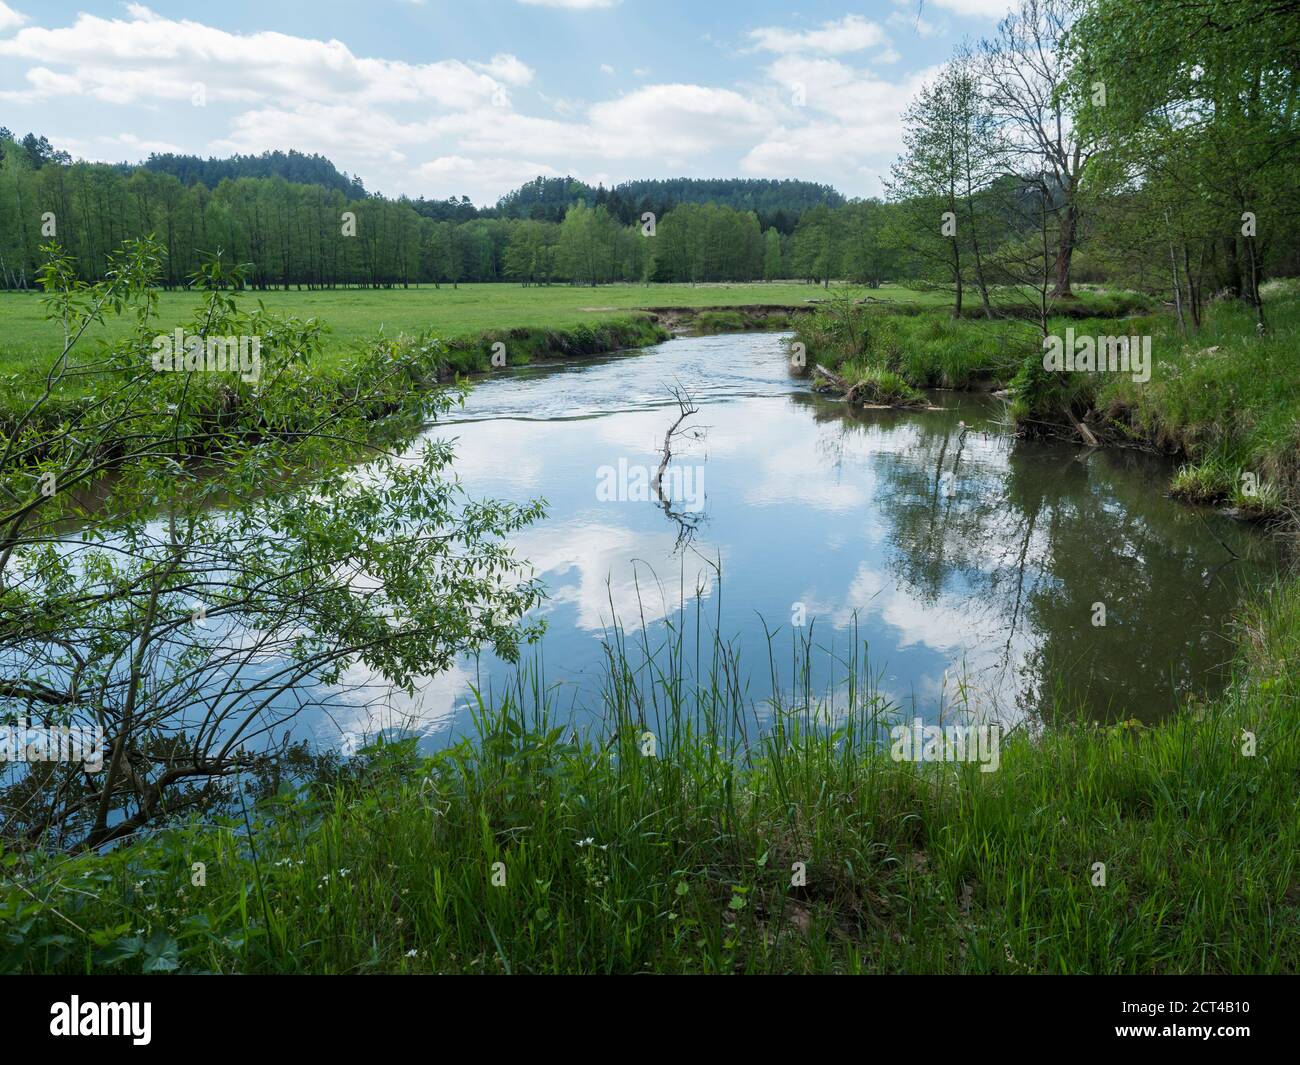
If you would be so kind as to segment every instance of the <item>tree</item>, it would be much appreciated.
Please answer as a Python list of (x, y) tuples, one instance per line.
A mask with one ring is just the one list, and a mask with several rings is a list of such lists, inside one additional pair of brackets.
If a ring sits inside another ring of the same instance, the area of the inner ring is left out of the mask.
[(801, 218), (794, 233), (793, 252), (793, 267), (805, 279), (828, 288), (830, 278), (837, 264), (837, 229), (834, 218), (829, 208), (820, 205), (810, 209)]
[(840, 274), (849, 280), (875, 289), (899, 272), (898, 251), (887, 239), (888, 217), (892, 207), (874, 199), (852, 201), (837, 213), (842, 230)]
[(961, 55), (946, 66), (932, 84), (923, 87), (905, 111), (904, 153), (892, 168), (888, 191), (896, 205), (891, 240), (920, 260), (927, 275), (951, 285), (954, 295), (954, 315), (961, 316), (967, 275), (974, 277), (986, 315), (992, 315), (981, 237), (987, 225), (976, 206), (977, 197), (992, 183), (996, 173), (995, 152), (998, 142), (977, 72), (967, 57)]
[[(376, 417), (390, 411), (400, 426), (448, 409), (456, 395), (424, 387), (438, 373), (437, 343), (379, 341), (345, 368), (346, 396), (299, 368), (321, 354), (319, 325), (239, 309), (219, 261), (205, 264), (194, 282), (206, 294), (175, 362), (153, 313), (162, 252), (155, 242), (137, 242), (114, 258), (106, 280), (86, 286), (56, 247), (40, 272), (51, 317), (63, 327), (64, 343), (48, 368), (49, 376), (0, 449), (0, 720), (103, 732), (103, 761), (33, 761), (0, 794), (6, 845), (95, 848), (130, 835), (147, 824), (229, 796), (223, 782), (251, 771), (278, 771), (288, 742), (284, 727), (300, 709), (354, 689), (353, 670), (369, 690), (405, 690), (485, 643), (510, 658), (535, 630), (512, 623), (541, 597), (502, 539), (537, 517), (542, 508), (466, 500), (442, 474), (452, 454), (446, 444), (430, 443), (413, 462), (377, 448)], [(129, 314), (127, 337), (89, 362), (75, 357), (90, 325), (117, 311)], [(212, 367), (213, 355), (228, 338), (240, 340), (238, 373)], [(73, 379), (99, 401), (72, 406), (58, 401)], [(366, 477), (353, 477), (346, 462), (366, 456)]]
[[(1272, 259), (1291, 268), (1300, 204), (1294, 173), (1300, 150), (1297, 71), (1300, 65), (1300, 10), (1292, 0), (1187, 0), (1176, 19), (1156, 0), (1092, 0), (1068, 37), (1074, 75), (1071, 89), (1083, 130), (1103, 147), (1104, 185), (1119, 191), (1122, 216), (1107, 232), (1127, 244), (1138, 238), (1148, 257), (1159, 255), (1179, 309), (1186, 302), (1195, 325), (1205, 283), (1238, 296), (1253, 307), (1262, 329), (1266, 325), (1258, 287)], [(1103, 106), (1092, 101), (1093, 85), (1124, 87), (1106, 94)]]
[(779, 280), (783, 275), (781, 248), (781, 234), (774, 228), (769, 228), (764, 234), (763, 278), (767, 281)]
[(555, 227), (535, 220), (524, 220), (513, 223), (504, 261), (506, 275), (526, 285), (549, 283), (554, 270), (555, 244), (552, 233)]
[(1071, 0), (1020, 0), (1019, 6), (1000, 23), (993, 39), (982, 42), (981, 53), (994, 115), (1004, 131), (1005, 172), (1040, 184), (1042, 199), (1052, 205), (1056, 221), (1055, 297), (1071, 296), (1071, 263), (1079, 238), (1079, 195), (1093, 148), (1084, 131), (1077, 128), (1067, 108), (1071, 70), (1070, 55), (1064, 46), (1073, 7)]
[(449, 282), (456, 288), (464, 272), (464, 243), (458, 226), (448, 220), (435, 224), (430, 238), (431, 244), (432, 269), (435, 283)]
[(604, 205), (591, 208), (580, 202), (568, 210), (560, 227), (558, 253), (562, 268), (573, 281), (594, 286), (610, 279), (614, 261), (613, 248), (619, 228)]

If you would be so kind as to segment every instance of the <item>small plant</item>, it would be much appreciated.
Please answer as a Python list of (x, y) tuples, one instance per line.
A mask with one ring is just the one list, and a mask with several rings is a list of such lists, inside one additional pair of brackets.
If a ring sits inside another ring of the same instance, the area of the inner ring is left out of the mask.
[(925, 396), (892, 371), (868, 364), (850, 363), (843, 367), (845, 380), (851, 383), (845, 395), (845, 402), (896, 407), (923, 407), (928, 404)]
[(1213, 504), (1221, 501), (1232, 492), (1232, 484), (1228, 472), (1216, 462), (1208, 461), (1198, 464), (1185, 464), (1180, 466), (1171, 483), (1170, 494), (1176, 498), (1192, 504)]

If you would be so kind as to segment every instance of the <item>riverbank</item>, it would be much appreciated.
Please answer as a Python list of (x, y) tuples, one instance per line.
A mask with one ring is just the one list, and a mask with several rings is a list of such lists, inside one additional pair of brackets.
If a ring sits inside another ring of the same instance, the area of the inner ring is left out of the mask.
[[(812, 286), (793, 283), (755, 283), (742, 285), (659, 286), (604, 286), (594, 291), (574, 287), (466, 286), (462, 289), (377, 291), (240, 293), (234, 296), (236, 306), (264, 310), (268, 329), (321, 332), (310, 361), (301, 365), (303, 383), (311, 393), (313, 417), (354, 401), (357, 387), (368, 388), (375, 372), (399, 374), (414, 389), (545, 360), (602, 355), (657, 344), (675, 335), (783, 329), (811, 308)], [(109, 315), (92, 324), (77, 348), (86, 373), (76, 363), (62, 369), (39, 413), (40, 425), (27, 420), (26, 430), (50, 429), (79, 416), (133, 377), (149, 371), (150, 346), (132, 335), (132, 322)], [(33, 402), (45, 394), (48, 373), (63, 343), (59, 324), (44, 319), (45, 309), (34, 295), (0, 294), (0, 372), (6, 386), (0, 399), (0, 436), (13, 434)], [(195, 317), (200, 298), (198, 293), (159, 293), (155, 332), (168, 335), (178, 326), (192, 333), (203, 333)], [(228, 374), (199, 374), (187, 396), (199, 412), (212, 405), (227, 407), (244, 392)], [(902, 289), (888, 289), (893, 298), (925, 297)], [(372, 417), (391, 414), (391, 404), (376, 404)], [(315, 312), (338, 313), (322, 325)]]
[(105, 855), (63, 859), (3, 856), (0, 968), (13, 972), (709, 972), (1273, 973), (1300, 971), (1300, 827), (1294, 790), (1300, 763), (1300, 585), (1273, 588), (1242, 620), (1238, 672), (1224, 695), (1154, 727), (1077, 725), (1003, 739), (998, 770), (895, 762), (869, 743), (877, 722), (867, 699), (830, 735), (806, 728), (807, 714), (787, 706), (771, 739), (745, 753), (729, 749), (727, 722), (734, 696), (723, 690), (662, 687), (671, 714), (695, 725), (646, 755), (645, 724), (612, 703), (607, 732), (580, 743), (528, 705), (482, 707), (483, 739), (422, 760), (406, 744), (371, 750), (305, 796), (282, 792), (244, 818), (167, 828)]
[[(253, 307), (261, 303), (271, 315), (329, 324), (322, 366), (372, 342), (381, 333), (389, 338), (426, 333), (448, 340), (516, 329), (560, 330), (600, 324), (660, 310), (722, 310), (754, 306), (802, 308), (830, 294), (860, 298), (868, 289), (836, 282), (829, 290), (797, 281), (741, 283), (661, 284), (615, 284), (596, 287), (565, 285), (472, 284), (383, 289), (244, 290), (235, 294), (240, 304)], [(45, 368), (62, 341), (60, 325), (49, 320), (38, 293), (0, 292), (0, 375)], [(190, 320), (203, 295), (194, 290), (156, 292), (158, 332), (166, 332)], [(874, 298), (928, 306), (942, 304), (943, 295), (888, 285), (871, 291)], [(88, 332), (87, 343), (121, 341), (131, 334), (131, 323), (111, 317)]]
[(1265, 288), (1265, 307), (1270, 329), (1260, 336), (1252, 310), (1233, 300), (1210, 304), (1200, 331), (1184, 338), (1170, 313), (1118, 318), (1054, 317), (1048, 321), (1051, 336), (1149, 338), (1151, 357), (1147, 372), (1078, 372), (1059, 375), (1042, 370), (1043, 338), (1035, 325), (1019, 321), (960, 319), (875, 306), (826, 307), (796, 323), (796, 340), (804, 344), (807, 370), (821, 363), (843, 382), (829, 386), (842, 393), (857, 385), (856, 401), (912, 405), (921, 388), (1009, 390), (1011, 420), (1019, 434), (1068, 436), (1081, 443), (1145, 448), (1178, 458), (1183, 463), (1170, 491), (1187, 502), (1226, 506), (1243, 516), (1275, 520), (1285, 516), (1291, 500), (1300, 495), (1300, 368), (1294, 356), (1300, 345), (1300, 293), (1295, 282), (1275, 282)]

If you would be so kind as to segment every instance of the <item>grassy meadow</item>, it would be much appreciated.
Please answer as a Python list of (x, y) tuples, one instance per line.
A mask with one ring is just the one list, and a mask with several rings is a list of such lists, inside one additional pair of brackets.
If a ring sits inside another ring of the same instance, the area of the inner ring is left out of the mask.
[[(252, 305), (261, 300), (271, 312), (306, 319), (315, 317), (330, 326), (328, 351), (341, 352), (371, 341), (381, 330), (389, 336), (431, 333), (447, 341), (491, 331), (524, 328), (559, 330), (625, 318), (631, 312), (650, 307), (729, 307), (760, 304), (797, 306), (833, 294), (865, 295), (865, 288), (836, 284), (827, 289), (800, 282), (686, 284), (613, 284), (596, 287), (565, 285), (470, 284), (383, 289), (282, 290), (246, 291), (238, 297)], [(62, 338), (59, 323), (46, 320), (44, 307), (36, 293), (0, 292), (0, 373), (14, 373), (40, 364), (58, 350)], [(183, 290), (158, 293), (160, 332), (190, 321), (201, 296)], [(885, 286), (870, 292), (876, 298), (936, 305), (945, 301), (943, 294)], [(117, 339), (127, 334), (127, 323), (112, 321), (91, 333), (88, 339)]]

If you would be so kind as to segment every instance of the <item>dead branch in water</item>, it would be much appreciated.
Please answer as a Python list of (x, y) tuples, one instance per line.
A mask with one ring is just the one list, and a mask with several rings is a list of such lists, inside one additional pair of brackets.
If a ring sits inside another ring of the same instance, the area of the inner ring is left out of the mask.
[(851, 404), (856, 397), (858, 385), (849, 385), (846, 379), (819, 363), (814, 365), (814, 376), (820, 375), (830, 384), (841, 392), (846, 403)]
[(1077, 433), (1083, 438), (1090, 448), (1096, 448), (1100, 446), (1097, 438), (1093, 432), (1066, 407), (1066, 414), (1073, 425)]
[(662, 493), (662, 479), (671, 458), (673, 437), (682, 431), (683, 421), (699, 412), (688, 392), (679, 385), (670, 390), (678, 405), (679, 415), (665, 434), (662, 459), (652, 482), (655, 493), (666, 515), (678, 525), (678, 531), (674, 550), (680, 550), (694, 539), (700, 519), (700, 514), (685, 514), (674, 511), (670, 500)]
[(679, 385), (671, 388), (670, 391), (678, 405), (679, 415), (665, 435), (661, 461), (655, 475), (653, 485), (656, 493), (662, 501), (661, 483), (663, 475), (671, 459), (672, 438), (679, 433), (683, 422), (689, 417), (699, 412), (686, 390)]

